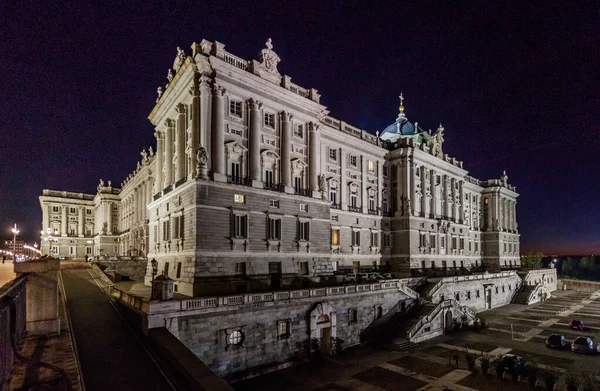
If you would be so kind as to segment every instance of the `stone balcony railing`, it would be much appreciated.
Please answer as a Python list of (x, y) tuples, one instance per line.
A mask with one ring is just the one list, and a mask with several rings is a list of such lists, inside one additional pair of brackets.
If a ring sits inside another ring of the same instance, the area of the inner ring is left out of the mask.
[(468, 281), (487, 280), (500, 278), (513, 277), (519, 278), (516, 271), (504, 271), (497, 273), (489, 273), (469, 275), (461, 276), (449, 277), (445, 277), (441, 278), (438, 282), (429, 292), (429, 296), (433, 297), (434, 295), (444, 284), (461, 282), (464, 281)]

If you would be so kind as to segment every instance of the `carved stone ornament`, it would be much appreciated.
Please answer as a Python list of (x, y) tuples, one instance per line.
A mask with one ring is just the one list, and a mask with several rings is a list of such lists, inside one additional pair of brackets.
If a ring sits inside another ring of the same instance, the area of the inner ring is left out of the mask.
[(177, 54), (172, 68), (177, 72), (180, 68), (186, 59), (187, 57), (184, 50), (179, 47), (177, 47)]
[(107, 234), (107, 222), (104, 222), (102, 228), (102, 234), (105, 235)]
[(158, 96), (156, 100), (157, 103), (160, 99), (163, 93), (162, 87), (159, 86), (157, 89), (157, 92)]
[(98, 192), (100, 192), (104, 186), (104, 182), (101, 178), (99, 184), (97, 188)]
[(140, 154), (142, 157), (142, 161), (145, 162), (148, 160), (148, 154), (145, 149), (145, 147), (140, 153)]
[(196, 150), (196, 156), (198, 164), (198, 168), (206, 167), (208, 160), (208, 158), (206, 150), (204, 147), (201, 147)]
[(172, 82), (172, 81), (174, 77), (172, 70), (173, 69), (168, 69), (168, 73), (167, 78), (169, 83)]
[(149, 156), (152, 156), (150, 157), (154, 156), (154, 152), (152, 146), (150, 146), (149, 149)]
[(269, 38), (265, 44), (266, 48), (262, 49), (258, 56), (258, 59), (267, 71), (273, 74), (279, 75), (277, 68), (278, 63), (280, 62), (280, 58), (272, 49), (273, 47), (271, 38)]
[(440, 123), (440, 125), (437, 130), (437, 131), (433, 137), (433, 141), (432, 154), (437, 157), (442, 157), (443, 155), (442, 146), (444, 141), (444, 137), (443, 132), (444, 132), (444, 128)]

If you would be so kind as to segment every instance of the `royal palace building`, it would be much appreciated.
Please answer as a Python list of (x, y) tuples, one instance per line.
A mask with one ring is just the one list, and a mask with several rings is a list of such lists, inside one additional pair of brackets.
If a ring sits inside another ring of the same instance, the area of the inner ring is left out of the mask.
[[(148, 118), (155, 127), (156, 145), (142, 152), (137, 166), (118, 188), (100, 181), (96, 195), (45, 190), (40, 198), (43, 215), (42, 252), (76, 259), (91, 256), (130, 256), (158, 260), (159, 270), (173, 279), (176, 292), (190, 296), (298, 288), (335, 282), (338, 272), (356, 272), (374, 269), (393, 273), (397, 277), (469, 274), (474, 271), (498, 271), (519, 266), (519, 236), (516, 218), (516, 191), (505, 174), (496, 179), (480, 180), (472, 177), (461, 161), (443, 152), (444, 127), (426, 131), (407, 118), (402, 95), (397, 119), (380, 133), (373, 134), (331, 117), (317, 90), (299, 86), (278, 71), (279, 58), (269, 39), (255, 60), (245, 60), (226, 51), (224, 44), (204, 40), (193, 44), (189, 53), (179, 48), (165, 86), (158, 87), (158, 99)], [(150, 283), (151, 269), (149, 265), (145, 282)]]

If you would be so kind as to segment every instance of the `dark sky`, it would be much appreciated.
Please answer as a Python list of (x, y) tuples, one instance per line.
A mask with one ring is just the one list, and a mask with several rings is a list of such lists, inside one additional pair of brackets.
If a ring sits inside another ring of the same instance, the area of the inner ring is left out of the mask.
[(255, 57), (270, 36), (281, 59), (279, 70), (301, 86), (317, 88), (333, 116), (375, 133), (395, 120), (400, 90), (404, 93), (407, 118), (433, 130), (441, 121), (446, 129), (444, 151), (464, 162), (471, 175), (481, 179), (498, 178), (504, 169), (520, 194), (516, 211), (523, 252), (532, 249), (551, 254), (600, 254), (600, 158), (599, 125), (600, 13), (597, 3), (571, 2), (447, 2), (361, 1), (241, 2), (229, 1), (157, 2), (111, 1), (37, 2), (5, 0), (0, 3), (0, 230), (6, 237), (13, 222), (20, 224), (24, 238), (35, 240), (41, 228), (41, 213), (38, 198), (43, 188), (94, 193), (100, 178), (118, 184), (134, 169), (142, 148), (154, 143), (153, 128), (147, 118), (155, 102), (157, 85), (164, 85), (178, 46), (186, 49), (203, 38), (224, 43), (228, 51), (248, 60)]

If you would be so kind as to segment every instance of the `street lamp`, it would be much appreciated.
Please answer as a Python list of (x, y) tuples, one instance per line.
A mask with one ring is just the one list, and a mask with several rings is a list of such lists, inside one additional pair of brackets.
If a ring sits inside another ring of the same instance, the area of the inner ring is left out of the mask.
[(12, 230), (13, 236), (13, 263), (17, 262), (16, 261), (16, 235), (18, 235), (20, 231), (17, 229), (17, 225), (15, 222), (14, 227)]
[(154, 299), (154, 282), (155, 276), (157, 273), (157, 263), (156, 259), (153, 258), (151, 261), (152, 271), (151, 290), (151, 296), (150, 300), (153, 301)]

